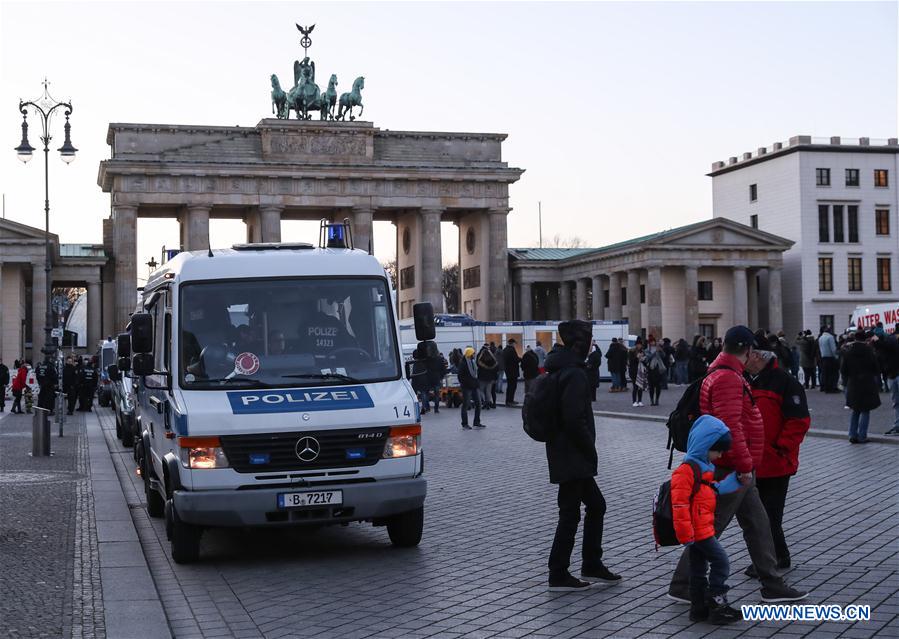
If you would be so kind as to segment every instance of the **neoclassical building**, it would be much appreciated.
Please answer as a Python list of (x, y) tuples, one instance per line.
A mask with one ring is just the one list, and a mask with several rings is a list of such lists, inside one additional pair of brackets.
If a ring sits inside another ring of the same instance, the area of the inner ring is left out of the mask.
[(677, 338), (697, 335), (721, 336), (731, 324), (744, 324), (776, 331), (783, 329), (783, 303), (781, 291), (782, 254), (792, 246), (792, 241), (721, 217), (598, 248), (563, 249), (522, 248), (509, 250), (510, 277), (513, 287), (513, 305), (515, 320), (551, 320), (575, 317), (585, 319), (628, 319), (631, 333)]
[[(46, 255), (44, 230), (29, 226), (3, 218), (0, 222), (0, 357), (9, 367), (15, 358), (24, 357), (37, 361), (40, 357), (40, 350), (43, 345), (46, 307)], [(50, 277), (54, 288), (67, 287), (85, 288), (87, 292), (87, 344), (97, 344), (102, 337), (102, 276), (108, 260), (103, 245), (60, 244), (56, 235), (51, 233), (51, 262)]]

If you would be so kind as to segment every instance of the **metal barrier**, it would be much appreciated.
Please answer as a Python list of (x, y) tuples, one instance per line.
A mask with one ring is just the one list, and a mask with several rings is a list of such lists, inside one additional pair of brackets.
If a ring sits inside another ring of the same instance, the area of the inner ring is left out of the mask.
[(32, 457), (51, 456), (50, 435), (50, 424), (49, 415), (50, 411), (38, 407), (34, 407), (34, 413), (32, 429)]

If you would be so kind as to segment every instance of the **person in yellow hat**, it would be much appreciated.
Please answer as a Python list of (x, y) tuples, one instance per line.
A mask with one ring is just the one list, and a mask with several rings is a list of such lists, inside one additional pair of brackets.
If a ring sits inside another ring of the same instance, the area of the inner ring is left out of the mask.
[(458, 366), (459, 383), (462, 389), (461, 424), (463, 429), (471, 429), (468, 423), (468, 405), (471, 400), (474, 405), (474, 428), (481, 428), (486, 427), (480, 421), (481, 403), (482, 399), (479, 394), (479, 385), (477, 373), (477, 366), (474, 359), (475, 351), (470, 345), (465, 350), (461, 361)]

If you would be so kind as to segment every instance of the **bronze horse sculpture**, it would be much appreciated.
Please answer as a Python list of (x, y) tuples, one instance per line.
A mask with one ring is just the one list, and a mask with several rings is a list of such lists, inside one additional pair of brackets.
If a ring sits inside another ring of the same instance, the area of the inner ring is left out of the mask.
[(356, 120), (352, 112), (354, 107), (359, 106), (360, 108), (359, 116), (361, 117), (364, 110), (364, 106), (362, 102), (361, 90), (364, 89), (364, 77), (360, 76), (353, 83), (351, 92), (344, 93), (340, 96), (339, 103), (339, 111), (336, 120), (344, 120), (347, 112), (349, 116), (350, 121)]
[(282, 89), (277, 75), (273, 74), (272, 73), (271, 78), (272, 92), (271, 90), (272, 110), (278, 119), (286, 119), (288, 116), (287, 99), (287, 95)]

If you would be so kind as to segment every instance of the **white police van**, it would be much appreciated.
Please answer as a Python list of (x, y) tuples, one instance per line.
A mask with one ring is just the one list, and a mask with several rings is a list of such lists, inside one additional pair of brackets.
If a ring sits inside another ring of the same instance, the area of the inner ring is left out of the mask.
[[(164, 516), (174, 561), (181, 563), (196, 560), (204, 527), (323, 525), (363, 521), (386, 527), (394, 546), (415, 546), (421, 541), (426, 483), (423, 474), (420, 417), (414, 392), (402, 373), (398, 332), (388, 277), (374, 256), (352, 248), (348, 225), (323, 225), (320, 247), (304, 244), (239, 244), (230, 249), (179, 254), (152, 274), (143, 292), (143, 310), (131, 318), (132, 373), (137, 377), (137, 410), (142, 434), (138, 454), (150, 515)], [(423, 339), (433, 338), (433, 313), (429, 305), (418, 305)]]

